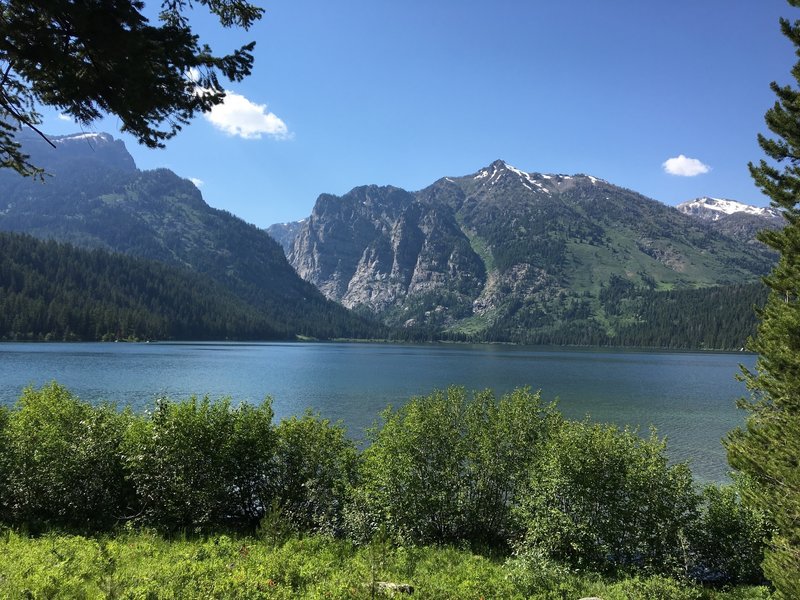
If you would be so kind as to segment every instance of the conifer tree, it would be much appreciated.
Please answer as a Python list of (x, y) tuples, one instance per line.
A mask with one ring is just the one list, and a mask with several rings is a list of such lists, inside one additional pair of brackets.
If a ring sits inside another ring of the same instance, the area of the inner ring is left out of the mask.
[[(778, 262), (765, 281), (770, 289), (770, 296), (764, 309), (760, 312), (761, 322), (757, 335), (750, 345), (759, 355), (754, 373), (744, 370), (744, 378), (753, 394), (751, 402), (742, 402), (750, 412), (746, 428), (733, 431), (726, 440), (729, 462), (736, 469), (748, 475), (754, 481), (746, 500), (771, 512), (776, 529), (766, 551), (763, 566), (765, 574), (774, 584), (779, 598), (800, 598), (800, 206), (800, 90), (772, 82), (771, 87), (778, 99), (765, 115), (767, 125), (774, 137), (759, 136), (758, 142), (768, 158), (748, 167), (756, 183), (770, 198), (772, 205), (783, 210), (786, 224), (782, 230), (761, 232), (759, 239), (780, 253)], [(800, 56), (800, 20), (780, 19), (782, 33), (791, 40)], [(800, 60), (791, 71), (795, 81), (800, 85)], [(800, 0), (787, 0), (791, 6), (800, 7)]]
[[(219, 77), (238, 82), (252, 72), (254, 41), (227, 55), (219, 56), (193, 32), (188, 17), (196, 6), (185, 0), (164, 0), (154, 24), (145, 15), (145, 3), (139, 0), (0, 0), (0, 167), (12, 168), (24, 175), (41, 174), (41, 169), (30, 163), (15, 136), (25, 127), (35, 128), (42, 121), (37, 109), (43, 105), (57, 108), (83, 125), (88, 125), (105, 115), (117, 115), (122, 128), (148, 147), (161, 147), (198, 113), (207, 112), (224, 100), (225, 92)], [(262, 9), (244, 0), (197, 0), (225, 27), (249, 28), (264, 14)]]

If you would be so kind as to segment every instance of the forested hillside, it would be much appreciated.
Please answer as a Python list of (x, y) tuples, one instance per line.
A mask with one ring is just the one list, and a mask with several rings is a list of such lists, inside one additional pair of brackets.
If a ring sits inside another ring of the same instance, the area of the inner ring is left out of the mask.
[[(48, 170), (43, 182), (24, 177), (10, 170), (0, 170), (0, 230), (28, 233), (40, 238), (57, 240), (88, 248), (101, 248), (188, 269), (215, 281), (226, 297), (235, 297), (259, 315), (262, 322), (269, 323), (274, 335), (290, 339), (298, 335), (322, 338), (368, 338), (381, 336), (383, 328), (324, 298), (313, 286), (299, 278), (287, 261), (279, 245), (264, 232), (229, 213), (208, 206), (197, 188), (189, 181), (166, 169), (139, 171), (123, 144), (107, 134), (83, 134), (53, 138), (56, 148), (52, 149), (34, 135), (20, 136), (24, 149), (35, 162)], [(88, 306), (75, 309), (91, 310)]]
[(273, 339), (287, 336), (280, 323), (271, 323), (265, 316), (210, 279), (185, 269), (99, 250), (85, 250), (52, 241), (41, 241), (27, 235), (0, 233), (0, 340), (106, 340), (129, 339), (177, 340), (224, 339)]

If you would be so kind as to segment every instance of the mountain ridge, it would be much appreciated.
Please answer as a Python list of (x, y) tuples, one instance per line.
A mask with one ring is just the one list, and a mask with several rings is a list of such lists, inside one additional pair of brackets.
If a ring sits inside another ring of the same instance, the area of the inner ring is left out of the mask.
[(727, 199), (715, 198), (706, 196), (678, 204), (676, 208), (683, 213), (705, 222), (713, 229), (744, 244), (755, 245), (765, 248), (757, 239), (758, 232), (764, 229), (778, 229), (784, 226), (785, 222), (782, 212), (772, 207), (758, 207)]
[(768, 219), (781, 218), (781, 212), (775, 208), (767, 207), (759, 207), (739, 202), (734, 200), (704, 196), (680, 203), (675, 207), (681, 212), (707, 220), (716, 221), (725, 216), (740, 213), (763, 217)]
[(56, 150), (51, 148), (36, 136), (29, 134), (24, 139), (23, 150), (48, 173), (42, 182), (25, 178), (9, 170), (0, 170), (0, 230), (23, 233), (89, 248), (100, 248), (191, 269), (225, 286), (250, 305), (268, 315), (270, 326), (285, 337), (303, 336), (322, 337), (372, 337), (375, 326), (325, 299), (314, 286), (300, 279), (288, 263), (280, 246), (263, 231), (228, 212), (209, 207), (194, 184), (167, 169), (139, 170), (121, 142), (106, 134), (82, 134), (55, 137)]
[(636, 289), (669, 290), (739, 284), (755, 281), (769, 269), (769, 255), (758, 246), (740, 247), (736, 240), (669, 206), (593, 176), (528, 173), (499, 160), (468, 175), (444, 177), (414, 193), (390, 186), (360, 186), (341, 196), (322, 194), (293, 239), (283, 238), (289, 261), (303, 278), (315, 284), (326, 296), (348, 307), (378, 315), (388, 324), (409, 328), (440, 328), (445, 332), (468, 335), (492, 334), (507, 339), (522, 339), (530, 329), (552, 331), (579, 322), (612, 335), (636, 321), (636, 314), (615, 315), (607, 311), (600, 293), (618, 276)]

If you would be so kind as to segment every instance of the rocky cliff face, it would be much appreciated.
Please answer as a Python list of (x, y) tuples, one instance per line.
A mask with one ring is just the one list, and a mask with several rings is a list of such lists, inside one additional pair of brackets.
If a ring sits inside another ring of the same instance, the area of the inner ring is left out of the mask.
[(612, 327), (602, 291), (619, 278), (638, 288), (657, 289), (689, 288), (752, 281), (769, 268), (768, 258), (760, 248), (745, 248), (696, 219), (663, 204), (594, 177), (526, 173), (499, 160), (471, 175), (444, 178), (413, 194), (394, 187), (364, 186), (341, 196), (321, 195), (310, 217), (298, 227), (296, 237), (287, 243), (289, 261), (303, 278), (313, 283), (328, 297), (350, 307), (377, 313), (388, 323), (407, 326), (436, 326), (463, 332), (559, 327), (586, 319), (595, 327)]
[(267, 234), (280, 244), (284, 251), (284, 255), (288, 255), (301, 227), (306, 219), (300, 221), (279, 223), (269, 226), (266, 230)]
[(411, 297), (434, 295), (450, 290), (457, 294), (474, 294), (483, 284), (485, 273), (482, 263), (472, 250), (468, 239), (456, 224), (453, 213), (447, 206), (422, 203), (411, 193), (392, 187), (365, 186), (357, 188), (342, 197), (321, 195), (309, 219), (299, 230), (288, 255), (290, 262), (304, 279), (313, 283), (329, 298), (340, 302), (350, 308), (363, 307), (377, 313), (386, 312), (399, 302)]

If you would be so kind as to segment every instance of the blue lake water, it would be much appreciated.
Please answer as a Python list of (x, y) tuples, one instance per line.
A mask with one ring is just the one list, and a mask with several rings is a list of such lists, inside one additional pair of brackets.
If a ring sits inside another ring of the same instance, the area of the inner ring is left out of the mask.
[(735, 400), (746, 393), (744, 385), (734, 379), (741, 363), (752, 369), (756, 358), (748, 354), (568, 350), (496, 345), (397, 345), (346, 343), (272, 343), (38, 344), (0, 343), (0, 404), (13, 404), (24, 387), (56, 380), (86, 401), (106, 400), (143, 410), (161, 395), (179, 399), (195, 394), (255, 403), (270, 395), (277, 419), (312, 409), (333, 420), (343, 420), (353, 437), (360, 438), (365, 427), (372, 424), (387, 404), (399, 405), (410, 397), (455, 384), (474, 390), (490, 388), (500, 393), (525, 385), (540, 391), (546, 401), (556, 400), (565, 416), (640, 427), (644, 432), (652, 424), (667, 438), (670, 456), (676, 460), (689, 460), (696, 477), (702, 481), (726, 479), (727, 467), (721, 438), (732, 428), (742, 424), (746, 416), (735, 408)]

